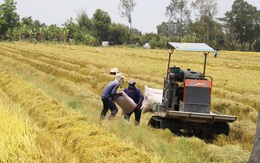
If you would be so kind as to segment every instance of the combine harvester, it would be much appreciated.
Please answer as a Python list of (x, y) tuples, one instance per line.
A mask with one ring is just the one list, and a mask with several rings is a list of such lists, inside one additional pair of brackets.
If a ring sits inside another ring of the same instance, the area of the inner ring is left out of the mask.
[[(238, 118), (235, 116), (221, 114), (216, 114), (212, 113), (210, 107), (211, 103), (212, 81), (212, 77), (205, 75), (207, 57), (209, 53), (215, 51), (205, 43), (180, 43), (168, 42), (169, 55), (168, 64), (165, 80), (164, 78), (164, 85), (162, 98), (162, 102), (155, 104), (152, 111), (153, 115), (147, 124), (154, 128), (160, 128), (164, 129), (168, 128), (171, 132), (181, 136), (182, 134), (189, 135), (194, 135), (200, 138), (210, 139), (219, 134), (224, 134), (228, 136), (229, 132), (229, 126), (227, 122), (233, 122)], [(204, 54), (204, 64), (203, 73), (192, 71), (189, 69), (185, 70), (181, 70), (180, 67), (170, 66), (171, 56), (174, 50), (178, 51), (203, 52)]]

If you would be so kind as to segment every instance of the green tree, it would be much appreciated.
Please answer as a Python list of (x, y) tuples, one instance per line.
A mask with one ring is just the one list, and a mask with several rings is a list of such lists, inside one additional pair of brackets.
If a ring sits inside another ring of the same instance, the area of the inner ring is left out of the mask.
[(160, 37), (158, 42), (157, 40), (157, 47), (164, 48), (166, 48), (168, 43), (169, 41), (170, 43), (170, 41), (169, 37), (161, 36)]
[(122, 24), (112, 23), (112, 24), (109, 30), (109, 37), (110, 45), (121, 45), (125, 43), (128, 43), (130, 38), (129, 33), (129, 28), (126, 26)]
[(191, 5), (194, 9), (198, 9), (199, 11), (198, 17), (202, 17), (203, 16), (208, 17), (209, 20), (213, 20), (214, 16), (216, 16), (218, 12), (217, 8), (218, 8), (217, 0), (196, 0), (192, 2)]
[(231, 10), (234, 22), (233, 22), (235, 27), (235, 31), (237, 34), (238, 39), (241, 44), (242, 48), (242, 50), (245, 50), (245, 46), (248, 41), (250, 43), (249, 48), (251, 51), (251, 46), (252, 44), (255, 40), (255, 25), (257, 24), (254, 24), (257, 18), (256, 16), (257, 11), (256, 7), (253, 6), (247, 3), (246, 1), (242, 0), (235, 0), (232, 6), (232, 10)]
[(259, 36), (256, 40), (254, 47), (254, 50), (258, 52), (260, 52), (260, 38)]
[(23, 17), (21, 20), (21, 24), (23, 24), (27, 26), (32, 26), (33, 25), (33, 21), (31, 16), (29, 17)]
[(190, 16), (190, 11), (187, 6), (188, 2), (188, 0), (171, 0), (171, 1), (170, 5), (166, 7), (166, 13), (165, 15), (169, 16), (169, 20), (170, 22), (174, 22), (177, 29), (177, 32), (180, 37), (184, 37), (183, 36), (188, 33), (187, 32), (188, 25), (190, 22), (191, 21)]
[(118, 8), (119, 11), (121, 16), (124, 17), (126, 17), (127, 18), (130, 25), (130, 31), (132, 28), (132, 19), (131, 15), (133, 10), (136, 5), (136, 2), (133, 0), (120, 0), (120, 2)]
[(15, 12), (16, 10), (16, 2), (13, 0), (4, 0), (4, 3), (0, 5), (0, 34), (2, 38), (6, 33), (8, 30), (10, 31), (16, 27), (19, 26), (19, 15)]
[(128, 35), (131, 43), (133, 44), (140, 45), (140, 39), (142, 36), (142, 32), (135, 28), (132, 28), (130, 34), (128, 31)]
[(236, 46), (236, 45), (238, 42), (238, 38), (236, 32), (235, 34), (235, 29), (233, 16), (231, 12), (226, 12), (225, 15), (226, 16), (222, 18), (218, 18), (219, 21), (222, 22), (222, 27), (225, 34), (225, 39), (227, 40), (228, 44), (229, 47), (233, 50), (235, 50)]
[(23, 39), (29, 39), (31, 41), (35, 40), (36, 41), (40, 41), (38, 40), (45, 39), (41, 36), (43, 35), (42, 30), (41, 28), (47, 25), (43, 24), (45, 23), (42, 23), (38, 20), (33, 20), (32, 17), (25, 17), (21, 19), (21, 24), (19, 31), (23, 31), (22, 35), (23, 37)]
[(188, 42), (193, 43), (197, 41), (196, 35), (194, 32), (193, 34), (189, 34), (185, 36), (181, 39), (181, 42)]
[(214, 21), (212, 32), (213, 30), (213, 32), (211, 36), (212, 36), (212, 40), (213, 40), (211, 43), (212, 46), (216, 49), (223, 49), (220, 47), (223, 47), (225, 42), (225, 35), (223, 31), (222, 26), (221, 24), (215, 21)]
[(93, 24), (92, 25), (92, 20), (88, 17), (87, 12), (83, 10), (81, 10), (77, 12), (77, 16), (76, 21), (78, 26), (81, 30), (85, 30), (89, 31), (92, 30)]
[[(77, 12), (76, 23), (73, 23), (73, 20), (71, 19), (66, 22), (65, 26), (68, 28), (69, 32), (69, 37), (70, 39), (74, 39), (76, 43), (80, 42), (85, 44), (89, 44), (87, 43), (92, 42), (92, 38), (90, 37), (93, 37), (95, 33), (94, 32), (93, 22), (88, 16), (86, 11), (82, 10), (81, 10)], [(91, 44), (93, 43), (90, 43)]]
[(206, 28), (204, 36), (205, 34), (206, 38), (206, 41), (209, 45), (210, 41), (210, 35), (212, 35), (214, 31), (211, 29), (215, 28), (213, 27), (214, 23), (214, 18), (217, 14), (218, 13), (217, 6), (218, 6), (216, 0), (196, 0), (191, 3), (192, 8), (199, 11), (199, 14), (197, 14), (199, 18), (199, 20), (202, 20), (201, 23), (204, 23), (204, 27)]
[(157, 43), (160, 39), (159, 35), (158, 35), (154, 33), (147, 33), (140, 38), (140, 43), (144, 45), (146, 43), (150, 43), (151, 47), (151, 48), (155, 48), (157, 45)]
[(232, 49), (235, 49), (236, 44), (239, 42), (241, 45), (241, 50), (245, 50), (245, 47), (248, 42), (249, 44), (249, 50), (253, 49), (252, 48), (252, 44), (253, 44), (260, 33), (260, 17), (259, 19), (260, 14), (255, 7), (251, 5), (247, 2), (243, 0), (235, 0), (232, 6), (232, 10), (225, 13), (225, 17), (223, 18), (217, 19), (221, 21), (225, 31), (227, 40), (228, 40), (230, 45), (231, 45)]
[(71, 18), (68, 20), (63, 24), (64, 28), (66, 28), (68, 32), (68, 38), (69, 40), (74, 39), (75, 39), (76, 31), (77, 31), (77, 27), (75, 23), (74, 23), (72, 18)]
[(111, 19), (107, 12), (104, 11), (100, 9), (97, 9), (93, 15), (93, 17), (92, 19), (95, 32), (95, 36), (100, 39), (98, 40), (101, 41), (108, 40), (109, 33), (109, 29), (111, 25)]
[(205, 27), (205, 22), (202, 20), (198, 20), (194, 22), (189, 25), (189, 30), (196, 34), (196, 38), (197, 42), (206, 42), (207, 38)]
[(254, 45), (254, 50), (260, 52), (260, 10), (258, 10), (256, 14), (257, 16), (257, 18), (255, 22), (255, 29), (256, 37), (257, 37), (256, 41)]
[(131, 30), (132, 32), (130, 33), (141, 36), (142, 34), (142, 32), (135, 28), (132, 28)]
[(160, 35), (168, 37), (173, 36), (180, 36), (179, 32), (178, 34), (177, 24), (172, 21), (168, 21), (170, 22), (163, 22), (159, 25), (157, 27), (157, 34)]

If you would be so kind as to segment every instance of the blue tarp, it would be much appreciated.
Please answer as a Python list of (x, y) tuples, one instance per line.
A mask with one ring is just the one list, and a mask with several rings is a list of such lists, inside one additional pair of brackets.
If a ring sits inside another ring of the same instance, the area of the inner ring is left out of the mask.
[(177, 51), (196, 51), (209, 52), (213, 52), (214, 50), (214, 49), (207, 45), (208, 44), (202, 43), (182, 43), (172, 42), (167, 43)]

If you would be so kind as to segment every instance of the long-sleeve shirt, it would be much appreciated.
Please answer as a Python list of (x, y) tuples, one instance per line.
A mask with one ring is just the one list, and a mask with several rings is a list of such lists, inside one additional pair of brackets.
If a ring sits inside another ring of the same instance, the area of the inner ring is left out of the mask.
[(142, 105), (142, 103), (144, 99), (144, 97), (142, 93), (139, 88), (136, 88), (136, 87), (132, 90), (128, 89), (130, 88), (125, 88), (124, 91), (129, 97), (133, 99), (133, 100), (139, 107), (139, 109)]
[(113, 94), (114, 96), (117, 92), (117, 88), (118, 89), (120, 85), (118, 81), (114, 80), (114, 81), (109, 82), (107, 85), (104, 89), (101, 95), (101, 99), (108, 99), (113, 97)]

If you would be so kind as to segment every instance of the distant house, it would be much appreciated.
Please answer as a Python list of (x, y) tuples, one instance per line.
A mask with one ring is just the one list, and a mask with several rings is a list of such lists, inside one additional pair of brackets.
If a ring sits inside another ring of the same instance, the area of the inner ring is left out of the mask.
[(151, 48), (150, 43), (145, 43), (144, 46), (144, 48)]
[(109, 41), (102, 41), (102, 46), (109, 46)]

